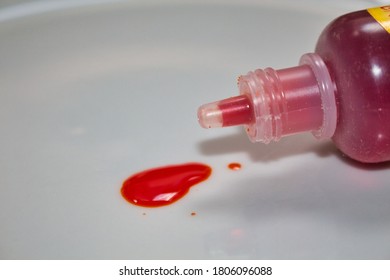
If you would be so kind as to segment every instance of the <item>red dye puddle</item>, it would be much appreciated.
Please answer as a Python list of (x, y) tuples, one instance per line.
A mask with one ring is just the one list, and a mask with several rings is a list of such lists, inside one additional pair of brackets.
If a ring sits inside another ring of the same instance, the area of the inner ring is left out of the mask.
[(240, 163), (233, 162), (235, 163), (230, 163), (228, 166), (229, 169), (234, 170), (240, 170), (242, 167)]
[(138, 206), (149, 207), (157, 207), (169, 205), (183, 197), (189, 190), (193, 186), (205, 180), (210, 176), (212, 169), (206, 165), (198, 163), (186, 163), (188, 164), (174, 165), (150, 169), (135, 174), (127, 179), (123, 184), (121, 191), (122, 196), (129, 202)]
[(191, 216), (196, 216), (196, 212), (191, 212)]

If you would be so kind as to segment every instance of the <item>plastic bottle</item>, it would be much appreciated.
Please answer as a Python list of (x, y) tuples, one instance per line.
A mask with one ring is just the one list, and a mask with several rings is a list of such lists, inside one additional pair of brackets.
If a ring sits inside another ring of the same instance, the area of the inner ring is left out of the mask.
[(331, 138), (339, 149), (349, 157), (362, 162), (379, 162), (390, 161), (390, 5), (346, 14), (332, 21), (324, 30), (320, 36), (314, 53), (304, 54), (301, 58), (299, 66), (278, 70), (270, 68), (263, 70), (259, 69), (240, 77), (238, 81), (240, 95), (201, 106), (198, 111), (199, 124), (205, 128), (244, 125), (251, 141), (267, 143), (273, 140), (278, 141), (282, 136), (309, 131), (319, 139)]

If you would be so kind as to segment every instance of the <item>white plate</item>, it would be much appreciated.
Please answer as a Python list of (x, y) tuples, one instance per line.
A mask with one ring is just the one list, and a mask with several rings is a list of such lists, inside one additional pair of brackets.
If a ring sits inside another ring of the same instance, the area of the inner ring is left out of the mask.
[[(331, 19), (346, 12), (372, 5), (372, 1), (306, 1), (220, 1), (216, 2), (142, 1), (53, 1), (5, 7), (0, 11), (0, 225), (0, 259), (205, 259), (390, 258), (390, 176), (388, 165), (366, 167), (342, 158), (330, 142), (318, 142), (310, 135), (293, 136), (268, 146), (250, 143), (242, 129), (204, 130), (197, 125), (196, 110), (203, 103), (237, 94), (235, 80), (238, 75), (254, 69), (269, 66), (277, 68), (295, 65), (301, 54), (312, 51), (319, 33)], [(121, 182), (134, 173), (148, 168), (193, 161), (209, 164), (214, 169), (210, 179), (192, 188), (189, 194), (175, 204), (155, 209), (137, 207), (126, 202), (120, 195)], [(235, 172), (225, 167), (231, 162), (240, 162), (244, 168)]]

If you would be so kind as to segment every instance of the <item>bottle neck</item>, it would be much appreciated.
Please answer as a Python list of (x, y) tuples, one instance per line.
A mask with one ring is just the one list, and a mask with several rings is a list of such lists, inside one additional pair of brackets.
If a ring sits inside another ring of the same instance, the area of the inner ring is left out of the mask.
[(239, 84), (240, 94), (248, 97), (252, 108), (253, 118), (249, 123), (245, 124), (247, 133), (251, 140), (267, 143), (271, 141), (277, 141), (284, 136), (309, 131), (318, 139), (331, 138), (336, 128), (337, 114), (333, 83), (325, 64), (319, 56), (315, 54), (304, 54), (300, 61), (300, 66), (278, 70), (267, 68), (263, 70), (259, 69), (239, 78)]

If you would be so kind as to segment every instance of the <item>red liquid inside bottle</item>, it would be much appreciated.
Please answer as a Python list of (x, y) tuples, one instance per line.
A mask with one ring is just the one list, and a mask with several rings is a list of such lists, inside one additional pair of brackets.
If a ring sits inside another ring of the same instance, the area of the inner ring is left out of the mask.
[(315, 53), (302, 56), (299, 66), (278, 70), (268, 68), (264, 70), (258, 69), (239, 78), (240, 96), (203, 105), (198, 109), (198, 118), (201, 125), (207, 128), (234, 125), (244, 125), (251, 140), (267, 143), (278, 140), (283, 136), (311, 130), (318, 139), (331, 138), (343, 153), (356, 160), (363, 162), (379, 162), (390, 161), (390, 5), (377, 8), (360, 11), (341, 16), (329, 24), (321, 34), (316, 47)]
[(364, 162), (380, 162), (390, 160), (390, 34), (365, 10), (342, 16), (331, 23), (323, 32), (319, 39), (315, 52), (320, 55), (327, 66), (336, 86), (336, 94), (338, 121), (336, 131), (332, 138), (338, 148), (351, 157)]

